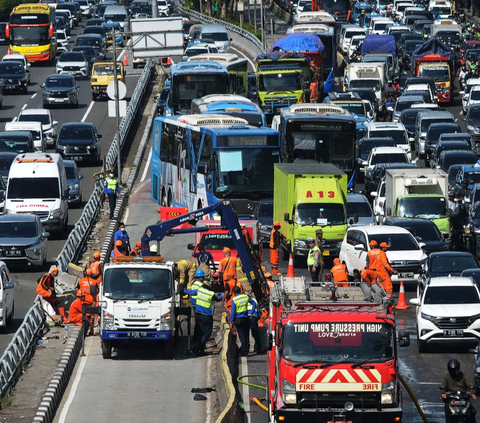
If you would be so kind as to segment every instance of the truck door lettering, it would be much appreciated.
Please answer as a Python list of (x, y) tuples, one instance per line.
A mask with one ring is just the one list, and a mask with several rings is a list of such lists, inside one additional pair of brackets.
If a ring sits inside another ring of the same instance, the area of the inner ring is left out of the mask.
[[(325, 191), (317, 191), (319, 198), (325, 198), (325, 194), (327, 198), (334, 198), (335, 196), (335, 192), (333, 191), (328, 191), (325, 193)], [(307, 191), (306, 194), (306, 198), (313, 198), (313, 196), (312, 191)]]

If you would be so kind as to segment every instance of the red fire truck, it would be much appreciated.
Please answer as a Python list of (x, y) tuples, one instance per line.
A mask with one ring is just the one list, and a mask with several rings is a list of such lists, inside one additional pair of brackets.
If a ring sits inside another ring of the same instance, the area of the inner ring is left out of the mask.
[[(267, 396), (270, 422), (334, 423), (381, 422), (400, 422), (402, 417), (402, 401), (398, 375), (397, 345), (394, 316), (390, 304), (366, 302), (361, 288), (352, 284), (348, 287), (334, 287), (328, 282), (306, 284), (304, 278), (281, 278), (280, 284), (271, 290), (269, 351), (267, 357)], [(408, 346), (410, 342), (408, 333), (399, 332), (399, 346)]]

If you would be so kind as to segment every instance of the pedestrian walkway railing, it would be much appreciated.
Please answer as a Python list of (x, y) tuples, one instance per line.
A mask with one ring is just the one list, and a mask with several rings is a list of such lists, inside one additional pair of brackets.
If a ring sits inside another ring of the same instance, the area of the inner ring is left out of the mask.
[(204, 23), (214, 24), (218, 24), (223, 26), (229, 31), (237, 34), (241, 36), (252, 43), (259, 50), (260, 54), (264, 54), (265, 50), (263, 46), (261, 41), (253, 34), (237, 26), (227, 22), (205, 15), (193, 10), (187, 9), (177, 3), (177, 8), (180, 12), (187, 13), (192, 19), (200, 21)]
[(9, 390), (12, 385), (21, 364), (30, 352), (32, 344), (36, 337), (39, 330), (43, 327), (45, 320), (45, 315), (41, 307), (40, 297), (36, 297), (33, 305), (26, 314), (23, 322), (13, 337), (0, 359), (0, 398), (2, 398)]
[[(94, 190), (86, 204), (80, 218), (69, 235), (60, 253), (56, 259), (56, 264), (62, 272), (67, 272), (68, 264), (75, 261), (83, 249), (89, 234), (96, 220), (97, 215), (104, 196), (102, 181), (97, 181), (94, 186)], [(119, 128), (120, 150), (124, 145), (142, 99), (151, 77), (152, 73), (155, 69), (153, 62), (150, 58), (146, 64), (130, 100), (126, 113), (121, 122)], [(118, 154), (118, 146), (116, 134), (105, 157), (106, 169), (116, 166)]]

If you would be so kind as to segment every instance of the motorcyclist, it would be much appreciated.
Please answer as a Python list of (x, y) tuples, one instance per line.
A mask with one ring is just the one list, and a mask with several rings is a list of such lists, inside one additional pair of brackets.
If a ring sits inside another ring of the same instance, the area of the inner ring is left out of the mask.
[[(448, 401), (446, 400), (447, 392), (468, 392), (474, 400), (476, 399), (475, 390), (471, 381), (461, 372), (459, 360), (452, 359), (448, 362), (447, 367), (448, 373), (445, 374), (442, 381), (441, 396), (445, 405), (445, 410), (446, 422), (450, 423), (450, 413)], [(471, 403), (470, 415), (472, 423), (476, 421), (475, 419), (476, 411), (473, 405)]]
[(462, 234), (464, 229), (464, 225), (468, 223), (468, 215), (465, 204), (459, 203), (457, 208), (454, 214), (450, 216), (450, 221), (452, 236), (450, 247), (451, 250), (463, 251), (464, 249)]

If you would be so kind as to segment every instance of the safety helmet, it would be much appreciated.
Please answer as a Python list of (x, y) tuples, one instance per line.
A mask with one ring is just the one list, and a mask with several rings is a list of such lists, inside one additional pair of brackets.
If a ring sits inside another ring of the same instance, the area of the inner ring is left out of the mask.
[(375, 240), (371, 240), (369, 243), (369, 246), (377, 246), (378, 244)]
[(137, 247), (141, 247), (141, 242), (137, 242), (136, 245)]
[(226, 247), (223, 249), (223, 253), (229, 253), (231, 251), (230, 248)]
[(57, 267), (52, 267), (49, 272), (50, 274), (56, 271), (57, 272), (59, 272), (59, 268)]
[(92, 269), (87, 269), (86, 271), (86, 275), (89, 276), (91, 276), (93, 273)]
[(275, 221), (273, 224), (274, 228), (276, 226), (281, 226), (281, 223), (279, 221)]
[(94, 252), (93, 254), (93, 258), (100, 258), (101, 255), (100, 252)]
[(336, 265), (340, 264), (340, 259), (339, 258), (335, 258), (333, 261), (334, 264)]
[(447, 369), (451, 377), (453, 378), (457, 377), (460, 373), (460, 365), (459, 361), (455, 359), (451, 359), (448, 363), (447, 365)]
[(311, 237), (310, 236), (307, 240), (307, 244), (315, 243), (315, 240)]
[(122, 244), (123, 244), (121, 240), (117, 240), (115, 243), (115, 246), (122, 246)]
[(382, 242), (380, 245), (380, 247), (385, 248), (390, 248), (390, 245), (385, 242)]
[(195, 277), (205, 277), (205, 274), (203, 270), (202, 269), (198, 269), (195, 273)]

